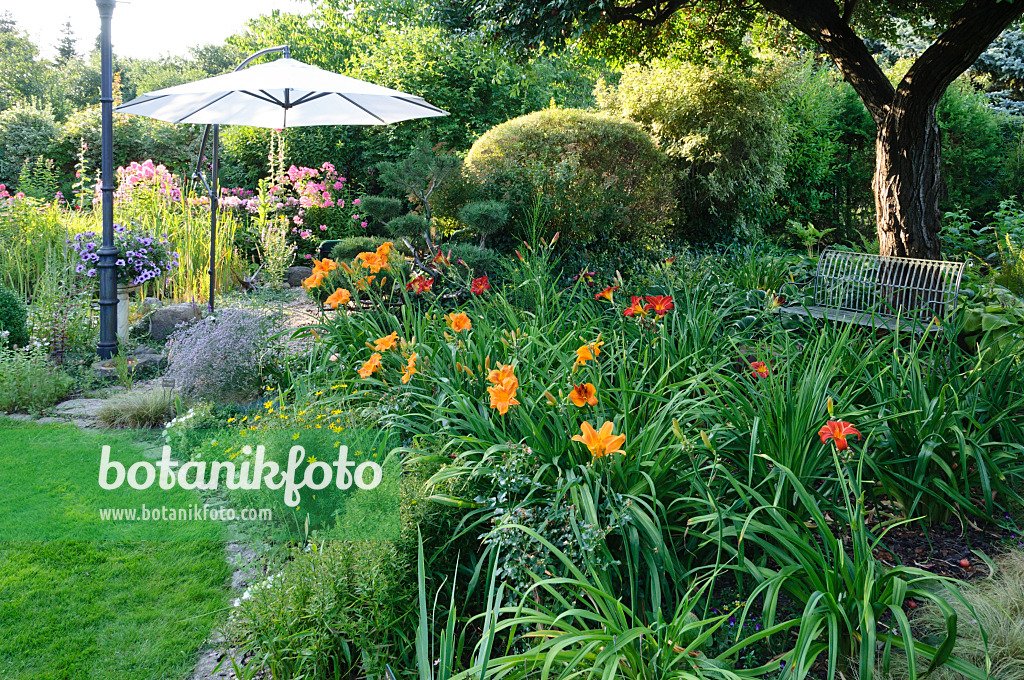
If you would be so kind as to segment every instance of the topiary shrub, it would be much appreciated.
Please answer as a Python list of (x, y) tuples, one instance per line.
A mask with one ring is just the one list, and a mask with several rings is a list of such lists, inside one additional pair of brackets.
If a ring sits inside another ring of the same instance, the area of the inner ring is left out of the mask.
[(465, 159), (464, 172), (477, 185), (479, 197), (506, 201), (511, 213), (510, 227), (528, 238), (550, 236), (559, 231), (565, 245), (579, 245), (608, 240), (629, 241), (660, 236), (668, 225), (674, 206), (672, 175), (667, 158), (641, 126), (616, 116), (573, 109), (548, 109), (510, 120), (489, 130), (473, 146)]
[(27, 326), (27, 307), (17, 294), (0, 286), (0, 346), (14, 346), (25, 347), (29, 341), (29, 336)]
[(786, 129), (782, 122), (782, 109), (773, 76), (751, 75), (733, 67), (678, 64), (627, 67), (616, 87), (598, 86), (598, 102), (601, 109), (636, 122), (649, 132), (674, 162), (679, 210), (677, 221), (680, 235), (697, 240), (713, 240), (729, 235), (736, 226), (758, 217), (783, 184), (787, 146)]
[(415, 243), (417, 240), (421, 239), (421, 235), (429, 230), (430, 224), (424, 217), (415, 213), (407, 213), (389, 220), (385, 226), (386, 230), (395, 238), (407, 237)]
[(359, 207), (362, 211), (370, 216), (380, 224), (384, 224), (397, 217), (401, 214), (405, 206), (404, 202), (400, 199), (384, 196), (364, 196), (359, 199), (360, 203)]
[(479, 247), (483, 247), (487, 236), (503, 229), (509, 221), (510, 213), (507, 205), (500, 201), (486, 200), (484, 201), (473, 201), (463, 205), (458, 212), (460, 221), (478, 233), (480, 238)]

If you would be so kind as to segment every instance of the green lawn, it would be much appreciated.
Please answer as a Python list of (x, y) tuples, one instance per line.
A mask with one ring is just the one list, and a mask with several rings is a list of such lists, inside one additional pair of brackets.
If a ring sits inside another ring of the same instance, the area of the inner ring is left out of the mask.
[[(21, 540), (0, 542), (0, 676), (6, 680), (82, 679), (97, 680), (168, 680), (189, 677), (197, 653), (215, 625), (225, 617), (228, 572), (222, 540), (209, 540), (210, 529), (182, 527), (174, 540)], [(0, 526), (31, 516), (37, 498), (58, 499), (57, 507), (71, 507), (75, 514), (97, 502), (94, 435), (80, 435), (76, 430), (11, 424), (0, 422)], [(193, 493), (176, 489), (165, 498), (174, 505), (199, 501)]]

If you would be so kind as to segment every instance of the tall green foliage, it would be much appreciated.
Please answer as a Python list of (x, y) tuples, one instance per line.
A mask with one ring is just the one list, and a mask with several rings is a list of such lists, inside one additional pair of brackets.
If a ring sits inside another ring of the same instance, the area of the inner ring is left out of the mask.
[(700, 240), (714, 239), (730, 233), (736, 227), (760, 218), (777, 191), (783, 186), (786, 133), (773, 79), (769, 74), (749, 74), (733, 67), (661, 63), (646, 67), (627, 67), (616, 87), (598, 86), (598, 103), (602, 109), (635, 121), (649, 131), (675, 164), (678, 205), (677, 229), (685, 236)]

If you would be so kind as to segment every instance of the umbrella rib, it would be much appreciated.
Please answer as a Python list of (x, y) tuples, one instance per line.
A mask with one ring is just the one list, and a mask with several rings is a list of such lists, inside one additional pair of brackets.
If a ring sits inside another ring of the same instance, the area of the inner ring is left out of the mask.
[(120, 111), (129, 107), (147, 103), (169, 96), (170, 95), (159, 95), (153, 96), (143, 95), (133, 100), (123, 104), (115, 108), (115, 111)]
[(239, 92), (260, 100), (276, 105), (281, 106), (283, 102), (281, 102), (264, 91), (262, 89), (263, 96), (246, 90), (240, 90)]
[(225, 93), (213, 100), (205, 104), (199, 108), (174, 121), (176, 123), (181, 123), (186, 119), (198, 113), (204, 109), (216, 103), (225, 98), (231, 94), (231, 92), (225, 92)]
[(382, 124), (387, 125), (386, 121), (351, 99), (345, 95), (340, 93), (334, 93), (336, 94), (369, 115), (377, 119)]
[(403, 97), (395, 97), (395, 98), (408, 103), (423, 107), (423, 108), (447, 115), (445, 111), (421, 101), (416, 101), (415, 99), (411, 99)]
[(319, 93), (311, 92), (307, 94), (292, 102), (291, 101), (291, 106), (293, 107), (327, 96), (332, 93), (326, 92), (321, 92)]

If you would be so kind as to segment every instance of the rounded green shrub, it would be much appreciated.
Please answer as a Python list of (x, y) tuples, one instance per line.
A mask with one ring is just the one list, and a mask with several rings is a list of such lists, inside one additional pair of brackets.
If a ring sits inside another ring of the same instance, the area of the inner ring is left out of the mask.
[(22, 347), (27, 345), (29, 341), (29, 335), (27, 327), (27, 307), (17, 294), (5, 288), (0, 287), (0, 346), (17, 346)]
[(738, 226), (760, 217), (784, 182), (784, 167), (787, 151), (787, 137), (774, 74), (751, 74), (730, 66), (700, 66), (689, 64), (657, 64), (649, 66), (628, 66), (616, 87), (599, 86), (597, 99), (602, 110), (633, 120), (651, 133), (674, 163), (679, 211), (676, 221), (681, 235), (698, 240), (710, 240), (726, 236)]
[(408, 237), (417, 238), (429, 229), (429, 223), (423, 216), (413, 213), (407, 213), (389, 220), (385, 226), (386, 230), (395, 238), (404, 237)]
[(640, 126), (621, 117), (575, 109), (550, 108), (517, 118), (490, 129), (472, 147), (464, 162), (464, 172), (477, 185), (480, 198), (505, 201), (511, 210), (510, 227), (519, 227), (521, 237), (548, 237), (558, 231), (567, 246), (608, 240), (631, 241), (660, 236), (668, 225), (675, 204), (672, 188), (672, 176), (667, 157)]
[[(489, 282), (493, 285), (501, 283), (502, 273), (501, 261), (504, 256), (494, 250), (466, 243), (458, 243), (451, 246), (451, 261), (461, 264), (459, 260), (471, 270), (474, 277), (488, 276)], [(447, 253), (448, 247), (442, 246), (442, 250)]]

